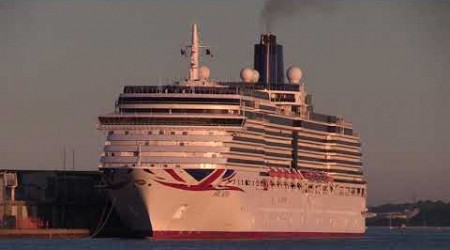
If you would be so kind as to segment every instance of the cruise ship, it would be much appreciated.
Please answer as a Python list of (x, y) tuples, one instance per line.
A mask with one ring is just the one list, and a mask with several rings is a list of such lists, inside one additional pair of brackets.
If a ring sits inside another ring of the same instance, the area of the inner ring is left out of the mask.
[(209, 48), (201, 43), (195, 23), (192, 28), (191, 44), (181, 49), (182, 54), (190, 59), (188, 75), (185, 80), (165, 85), (125, 86), (117, 99), (114, 112), (100, 116), (98, 128), (105, 133), (106, 139), (100, 165), (111, 201), (121, 219), (133, 236), (151, 237), (157, 239), (233, 239), (325, 237), (345, 237), (362, 235), (365, 231), (365, 219), (367, 186), (363, 176), (361, 156), (361, 142), (351, 123), (338, 116), (319, 113), (313, 110), (311, 95), (306, 92), (300, 67), (291, 66), (284, 76), (283, 46), (277, 43), (276, 35), (266, 33), (261, 35), (259, 43), (254, 45), (254, 68), (244, 68), (240, 73), (240, 81), (230, 82), (211, 80), (209, 67), (199, 65), (201, 54), (210, 54)]

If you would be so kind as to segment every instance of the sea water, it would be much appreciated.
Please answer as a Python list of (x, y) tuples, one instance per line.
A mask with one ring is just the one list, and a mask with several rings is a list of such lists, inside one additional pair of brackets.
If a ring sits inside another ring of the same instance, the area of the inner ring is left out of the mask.
[(128, 250), (137, 249), (154, 250), (177, 249), (186, 250), (209, 249), (245, 249), (252, 250), (275, 249), (315, 249), (319, 250), (326, 249), (340, 250), (355, 249), (368, 250), (374, 249), (407, 250), (416, 249), (425, 250), (429, 249), (442, 250), (450, 250), (450, 229), (434, 228), (417, 228), (397, 229), (393, 230), (386, 228), (369, 228), (365, 236), (356, 238), (322, 239), (282, 240), (223, 240), (203, 241), (193, 240), (165, 241), (146, 239), (122, 239), (118, 238), (76, 239), (0, 239), (0, 249), (31, 249), (35, 250), (44, 249), (54, 250), (59, 249), (106, 250), (121, 249)]

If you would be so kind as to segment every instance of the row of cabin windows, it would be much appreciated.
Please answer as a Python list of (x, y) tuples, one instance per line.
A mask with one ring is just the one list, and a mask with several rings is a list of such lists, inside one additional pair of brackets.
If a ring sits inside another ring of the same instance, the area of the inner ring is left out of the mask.
[[(163, 135), (167, 134), (174, 135), (180, 134), (179, 132), (173, 131), (168, 132), (170, 131), (158, 130), (160, 131), (148, 131), (147, 134), (149, 135), (156, 134), (154, 135), (160, 134), (158, 135)], [(112, 135), (116, 133), (114, 131), (110, 131), (109, 130), (108, 135)], [(188, 135), (188, 132), (186, 131), (182, 131), (181, 134), (184, 135)], [(215, 133), (209, 130), (208, 135), (212, 135)], [(129, 135), (130, 133), (129, 131), (125, 131), (124, 133), (125, 135)]]
[(154, 113), (181, 114), (238, 114), (241, 112), (238, 110), (234, 109), (158, 109), (152, 108), (154, 109), (138, 108), (121, 108), (119, 113)]
[[(115, 156), (122, 157), (135, 157), (139, 156), (139, 152), (135, 151), (133, 152), (107, 152), (106, 151), (105, 156), (117, 157)], [(218, 154), (210, 154), (210, 158), (217, 158), (218, 156)], [(181, 146), (186, 146), (186, 144), (182, 142), (178, 144)], [(204, 153), (202, 153), (206, 155), (201, 156), (203, 157), (209, 157)], [(200, 153), (201, 155), (201, 152)]]
[(271, 101), (276, 102), (295, 102), (295, 95), (293, 94), (289, 94), (281, 93), (279, 94), (272, 94), (271, 97)]
[[(165, 167), (163, 168), (174, 167), (179, 168), (182, 167), (178, 164), (173, 165), (175, 164), (151, 164), (148, 166), (153, 167)], [(133, 164), (131, 165), (125, 165), (125, 167), (134, 167), (137, 165)]]
[(320, 184), (309, 184), (304, 188), (301, 183), (287, 182), (283, 182), (279, 181), (275, 182), (271, 180), (270, 181), (264, 180), (249, 180), (237, 179), (232, 181), (233, 184), (240, 186), (248, 186), (268, 188), (276, 188), (274, 187), (280, 188), (296, 190), (301, 190), (306, 193), (320, 193), (324, 194), (329, 193), (340, 195), (353, 196), (358, 196), (365, 197), (365, 188), (347, 187), (337, 187), (335, 188), (332, 186)]

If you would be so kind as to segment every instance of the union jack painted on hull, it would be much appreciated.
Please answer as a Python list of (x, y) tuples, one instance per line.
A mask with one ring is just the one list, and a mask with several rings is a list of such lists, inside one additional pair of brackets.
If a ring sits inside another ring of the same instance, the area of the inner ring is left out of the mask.
[(160, 184), (170, 187), (182, 190), (191, 191), (200, 191), (223, 190), (239, 191), (244, 192), (241, 188), (235, 186), (229, 185), (236, 174), (235, 170), (215, 169), (186, 169), (182, 170), (166, 169), (163, 171), (167, 174), (160, 176), (149, 170), (147, 174), (151, 175), (154, 180)]

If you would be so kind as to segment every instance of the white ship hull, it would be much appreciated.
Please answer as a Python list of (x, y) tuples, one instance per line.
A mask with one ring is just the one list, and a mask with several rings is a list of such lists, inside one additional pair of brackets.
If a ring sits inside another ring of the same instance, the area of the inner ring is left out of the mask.
[[(306, 190), (308, 185), (302, 185), (306, 188), (277, 187), (248, 185), (226, 185), (243, 190), (226, 190), (221, 183), (220, 177), (209, 188), (218, 190), (186, 190), (163, 184), (171, 178), (164, 169), (152, 170), (153, 175), (141, 169), (135, 169), (124, 178), (128, 180), (126, 184), (111, 190), (112, 199), (118, 201), (116, 208), (121, 218), (136, 235), (145, 235), (157, 238), (272, 238), (357, 236), (363, 234), (365, 230), (365, 222), (363, 214), (366, 206), (364, 196), (340, 195), (331, 192)], [(237, 171), (233, 179), (236, 184), (238, 179), (255, 180), (259, 178), (259, 172)], [(174, 170), (184, 181), (183, 170)], [(296, 181), (287, 179), (288, 184)], [(196, 187), (191, 183), (185, 186)]]

